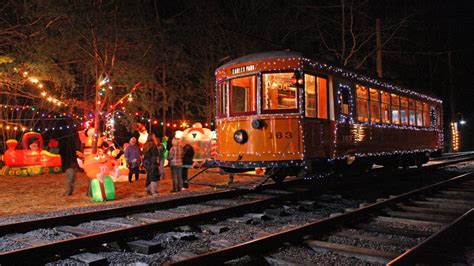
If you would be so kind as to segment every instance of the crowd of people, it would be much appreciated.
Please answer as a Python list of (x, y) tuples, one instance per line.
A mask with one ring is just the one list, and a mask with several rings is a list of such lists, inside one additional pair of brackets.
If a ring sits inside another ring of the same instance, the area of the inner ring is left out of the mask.
[[(141, 149), (138, 146), (136, 137), (132, 137), (128, 144), (124, 145), (124, 154), (126, 165), (129, 170), (128, 178), (129, 182), (133, 182), (133, 174), (136, 182), (139, 178), (140, 169), (141, 165), (146, 171), (146, 191), (147, 195), (157, 195), (159, 190), (159, 181), (165, 177), (164, 167), (165, 163), (167, 147), (166, 141), (161, 142), (159, 138), (154, 134), (150, 134), (146, 142)], [(173, 138), (172, 145), (167, 158), (171, 169), (172, 187), (171, 192), (175, 193), (184, 190), (188, 189), (187, 175), (188, 177), (188, 169), (192, 167), (193, 163), (194, 152), (193, 147), (187, 144), (183, 146), (179, 139)]]

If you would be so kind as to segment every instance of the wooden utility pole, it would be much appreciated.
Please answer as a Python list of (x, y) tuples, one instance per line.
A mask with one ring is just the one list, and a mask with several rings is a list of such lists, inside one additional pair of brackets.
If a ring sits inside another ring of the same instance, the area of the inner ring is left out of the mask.
[(453, 75), (452, 71), (453, 67), (452, 66), (451, 55), (451, 51), (449, 51), (448, 54), (448, 59), (449, 79), (449, 91), (450, 111), (450, 116), (451, 122), (456, 122), (455, 111), (454, 96), (453, 79)]
[(381, 20), (380, 18), (376, 18), (376, 62), (378, 77), (381, 78), (383, 77), (382, 72), (382, 51), (381, 32)]

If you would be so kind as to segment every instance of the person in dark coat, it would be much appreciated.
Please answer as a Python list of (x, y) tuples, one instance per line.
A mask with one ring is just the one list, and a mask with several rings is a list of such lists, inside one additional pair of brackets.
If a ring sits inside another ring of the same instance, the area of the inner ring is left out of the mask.
[(147, 140), (143, 148), (143, 164), (145, 168), (147, 173), (146, 180), (146, 189), (147, 195), (153, 195), (158, 194), (157, 190), (159, 182), (160, 177), (158, 167), (158, 161), (159, 153), (158, 149), (153, 140), (153, 136), (149, 135)]
[(129, 145), (126, 147), (124, 152), (127, 165), (127, 167), (129, 170), (129, 174), (128, 176), (129, 182), (132, 182), (132, 175), (135, 174), (135, 180), (138, 181), (139, 177), (139, 169), (141, 162), (140, 150), (136, 144), (136, 138), (132, 137), (130, 140)]
[(193, 160), (195, 152), (192, 146), (188, 144), (186, 144), (183, 148), (183, 161), (182, 174), (183, 184), (183, 188), (188, 188), (188, 169), (193, 167)]

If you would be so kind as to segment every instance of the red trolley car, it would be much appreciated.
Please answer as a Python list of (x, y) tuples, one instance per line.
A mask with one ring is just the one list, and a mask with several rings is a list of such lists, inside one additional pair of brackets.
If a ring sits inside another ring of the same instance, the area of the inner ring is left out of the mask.
[(333, 65), (306, 58), (300, 53), (288, 51), (278, 51), (253, 54), (232, 60), (216, 70), (217, 107), (216, 127), (217, 131), (217, 160), (220, 166), (228, 171), (241, 171), (262, 166), (278, 180), (282, 180), (285, 176), (314, 172), (323, 167), (329, 166), (366, 168), (374, 163), (390, 167), (420, 165), (427, 162), (432, 152), (439, 152), (443, 146), (442, 115), (442, 100), (404, 88), (388, 82)]

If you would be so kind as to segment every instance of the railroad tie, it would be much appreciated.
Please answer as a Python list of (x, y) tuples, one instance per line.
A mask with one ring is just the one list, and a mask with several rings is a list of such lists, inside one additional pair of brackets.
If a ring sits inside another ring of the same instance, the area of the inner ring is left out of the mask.
[(269, 265), (276, 265), (295, 266), (300, 265), (302, 264), (294, 261), (291, 261), (286, 258), (285, 259), (274, 256), (265, 256), (264, 259), (268, 264)]
[(472, 208), (474, 201), (471, 201), (459, 199), (453, 199), (444, 197), (441, 195), (436, 195), (432, 197), (426, 197), (425, 200), (428, 201), (432, 202), (445, 203), (459, 205), (466, 207), (468, 209)]
[(220, 234), (229, 230), (229, 228), (225, 226), (213, 225), (201, 225), (200, 228), (203, 232), (207, 232), (213, 234)]
[(426, 226), (432, 228), (439, 228), (443, 227), (446, 223), (435, 222), (423, 221), (405, 218), (390, 217), (384, 216), (377, 216), (373, 218), (375, 221), (389, 223), (396, 223), (408, 225), (420, 226), (424, 227)]
[(345, 231), (341, 231), (334, 234), (332, 235), (334, 236), (343, 238), (347, 238), (357, 240), (363, 240), (371, 242), (379, 243), (381, 244), (394, 246), (409, 247), (416, 245), (416, 241), (414, 240), (411, 241), (405, 238), (396, 239), (392, 239), (385, 236), (387, 235), (376, 236), (372, 236), (363, 234), (356, 233), (358, 234), (354, 234), (354, 232)]
[(397, 253), (383, 251), (359, 247), (348, 245), (333, 243), (324, 241), (314, 240), (309, 240), (305, 242), (309, 247), (315, 251), (323, 253), (332, 252), (341, 255), (350, 257), (354, 257), (368, 262), (377, 263), (381, 263), (385, 264), (398, 255)]
[(413, 229), (405, 228), (400, 228), (392, 227), (388, 225), (387, 226), (368, 224), (354, 224), (356, 225), (351, 225), (352, 228), (362, 230), (369, 232), (379, 233), (383, 234), (396, 235), (414, 238), (424, 237), (428, 237), (433, 233), (426, 231), (421, 231)]
[(449, 216), (457, 217), (463, 214), (465, 212), (446, 208), (431, 208), (419, 207), (402, 204), (400, 203), (401, 204), (397, 204), (397, 209), (401, 209), (401, 210), (419, 213), (426, 214), (439, 214)]
[(129, 216), (129, 217), (133, 219), (138, 220), (145, 223), (154, 223), (162, 221), (161, 219), (153, 217), (148, 216), (150, 215), (144, 214), (136, 214)]
[(94, 232), (89, 230), (78, 227), (65, 225), (66, 226), (58, 226), (54, 228), (56, 230), (62, 232), (70, 233), (76, 236), (84, 236), (93, 234)]
[(72, 259), (86, 264), (91, 266), (94, 265), (107, 265), (107, 260), (106, 258), (96, 254), (90, 253), (83, 253), (75, 255), (74, 255), (70, 257)]
[(133, 227), (133, 225), (129, 224), (122, 223), (114, 221), (106, 220), (99, 220), (101, 221), (96, 221), (96, 222), (106, 225), (110, 225), (110, 226), (126, 228)]
[(391, 217), (397, 218), (410, 219), (420, 221), (434, 222), (443, 223), (448, 223), (456, 219), (457, 217), (450, 215), (432, 214), (420, 213), (401, 211), (393, 211), (385, 210), (383, 212)]
[(25, 244), (29, 246), (37, 246), (44, 245), (50, 243), (49, 241), (37, 238), (37, 237), (30, 236), (25, 234), (13, 234), (9, 235), (6, 235), (5, 238), (21, 243)]
[(127, 242), (127, 245), (130, 250), (135, 252), (141, 254), (149, 255), (153, 253), (156, 253), (162, 250), (163, 248), (160, 243), (152, 241), (144, 240), (137, 240), (135, 241)]
[(439, 202), (424, 201), (418, 200), (413, 200), (409, 202), (416, 206), (432, 208), (439, 208), (449, 210), (461, 214), (465, 213), (469, 208), (469, 207), (464, 205), (458, 204), (454, 204)]

